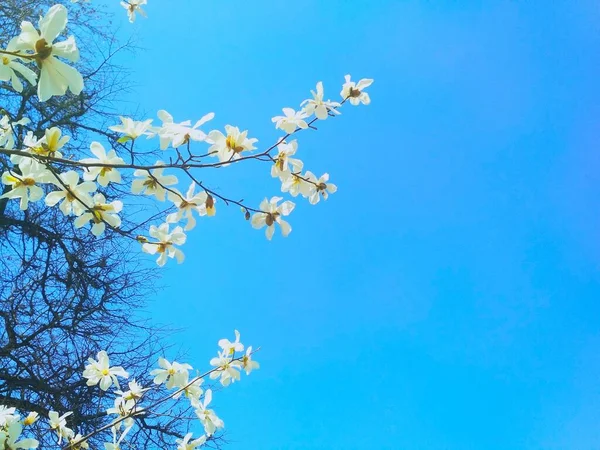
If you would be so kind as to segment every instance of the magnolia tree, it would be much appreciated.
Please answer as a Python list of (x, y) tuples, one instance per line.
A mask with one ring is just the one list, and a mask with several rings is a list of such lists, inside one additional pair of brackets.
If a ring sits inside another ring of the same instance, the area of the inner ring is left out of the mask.
[[(72, 136), (59, 126), (31, 129), (27, 111), (2, 111), (0, 122), (0, 154), (8, 158), (1, 179), (5, 191), (0, 198), (15, 203), (26, 220), (33, 206), (45, 214), (60, 214), (75, 229), (89, 229), (89, 233), (101, 239), (109, 235), (132, 241), (145, 253), (155, 256), (158, 266), (164, 266), (170, 258), (183, 263), (184, 254), (181, 248), (199, 218), (215, 216), (218, 204), (233, 205), (241, 210), (240, 216), (257, 229), (264, 228), (267, 239), (271, 240), (277, 226), (285, 237), (293, 230), (287, 219), (296, 205), (288, 198), (303, 198), (313, 205), (337, 191), (326, 172), (318, 176), (305, 168), (298, 156), (298, 137), (303, 130), (316, 129), (314, 123), (338, 116), (343, 105), (370, 104), (367, 89), (373, 81), (365, 78), (355, 83), (348, 74), (341, 87), (339, 101), (326, 100), (322, 82), (297, 108), (283, 107), (283, 114), (270, 119), (283, 136), (261, 149), (251, 133), (229, 124), (220, 129), (210, 129), (213, 113), (204, 114), (198, 121), (178, 121), (164, 109), (157, 112), (157, 119), (124, 117), (105, 129), (92, 129), (99, 140), (89, 139), (89, 155), (80, 158), (64, 152)], [(124, 367), (111, 365), (111, 358), (104, 349), (91, 357), (80, 376), (87, 389), (100, 389), (96, 407), (107, 423), (85, 433), (71, 423), (72, 411), (51, 411), (40, 421), (40, 413), (16, 406), (0, 406), (0, 440), (7, 449), (34, 448), (50, 433), (58, 446), (66, 448), (87, 448), (99, 436), (111, 438), (103, 441), (107, 450), (117, 449), (125, 445), (138, 428), (157, 426), (165, 421), (185, 423), (186, 434), (172, 433), (172, 444), (187, 450), (215, 442), (216, 432), (225, 425), (210, 407), (213, 389), (202, 387), (206, 379), (228, 386), (258, 367), (252, 347), (244, 347), (236, 330), (234, 342), (221, 338), (218, 352), (204, 372), (194, 372), (191, 365), (159, 358), (157, 367), (146, 373), (130, 374)], [(24, 20), (17, 35), (6, 39), (6, 47), (0, 50), (0, 79), (15, 92), (34, 91), (40, 104), (65, 96), (72, 98), (85, 96), (86, 80), (78, 68), (79, 54), (76, 35), (65, 37), (69, 12), (63, 4), (56, 4), (45, 11), (37, 24)], [(252, 205), (206, 184), (200, 178), (200, 171), (243, 164), (250, 159), (265, 163), (270, 176), (279, 180), (282, 194), (267, 197), (258, 205)], [(131, 23), (143, 10), (146, 0), (121, 2)], [(115, 133), (119, 138), (114, 142), (105, 138)]]

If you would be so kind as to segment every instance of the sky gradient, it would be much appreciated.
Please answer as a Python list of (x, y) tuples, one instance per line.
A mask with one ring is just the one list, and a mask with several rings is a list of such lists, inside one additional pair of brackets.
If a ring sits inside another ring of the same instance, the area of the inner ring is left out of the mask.
[[(216, 350), (216, 341), (240, 329), (244, 343), (260, 346), (260, 370), (215, 397), (215, 409), (225, 421), (230, 450), (303, 449), (600, 449), (600, 365), (598, 355), (600, 343), (600, 155), (598, 151), (600, 7), (596, 1), (476, 1), (306, 0), (299, 2), (227, 0), (149, 1), (148, 16), (130, 27), (116, 0), (113, 4), (122, 36), (134, 35), (143, 49), (129, 64), (135, 65), (130, 102), (153, 117), (156, 110), (166, 108), (178, 120), (197, 119), (214, 110), (214, 128), (232, 124), (248, 130), (266, 147), (280, 136), (269, 120), (287, 106), (297, 107), (321, 79), (327, 96), (337, 101), (344, 75), (374, 78), (370, 107), (344, 106), (341, 117), (318, 124), (319, 131), (300, 134), (298, 155), (313, 172), (328, 172), (340, 191), (315, 207), (300, 199), (289, 219), (294, 231), (286, 240), (277, 232), (272, 243), (242, 219), (238, 208), (219, 205), (217, 217), (200, 221), (183, 249), (188, 259), (179, 267), (170, 260), (161, 283), (166, 287), (151, 300), (150, 312), (158, 322), (180, 327), (171, 341), (187, 350), (193, 366), (205, 365)], [(265, 165), (253, 163), (206, 173), (210, 186), (254, 204), (280, 191)]]

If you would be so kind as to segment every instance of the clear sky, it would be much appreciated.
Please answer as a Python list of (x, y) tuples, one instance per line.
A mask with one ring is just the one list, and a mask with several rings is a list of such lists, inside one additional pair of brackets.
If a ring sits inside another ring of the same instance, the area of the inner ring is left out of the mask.
[[(277, 233), (271, 243), (241, 219), (238, 208), (220, 208), (216, 218), (201, 221), (184, 248), (188, 260), (180, 267), (170, 261), (162, 279), (165, 288), (152, 299), (151, 312), (158, 321), (183, 329), (171, 339), (189, 350), (189, 362), (199, 367), (214, 355), (217, 340), (240, 329), (244, 342), (260, 346), (260, 370), (215, 397), (215, 409), (225, 421), (231, 449), (600, 449), (600, 273), (600, 98), (599, 91), (600, 7), (597, 1), (497, 1), (305, 0), (301, 2), (256, 0), (149, 0), (148, 16), (131, 27), (113, 0), (122, 36), (133, 34), (144, 49), (135, 56), (134, 95), (127, 99), (152, 114), (164, 107), (178, 120), (197, 119), (214, 110), (214, 127), (230, 123), (249, 130), (266, 147), (279, 136), (269, 120), (285, 106), (297, 107), (321, 79), (327, 95), (337, 100), (344, 74), (375, 79), (370, 107), (343, 107), (343, 115), (299, 136), (299, 156), (313, 172), (329, 172), (340, 191), (314, 208), (301, 200), (289, 220), (295, 229), (286, 240)], [(276, 195), (280, 186), (260, 163), (206, 173), (214, 188), (258, 205), (262, 197)]]

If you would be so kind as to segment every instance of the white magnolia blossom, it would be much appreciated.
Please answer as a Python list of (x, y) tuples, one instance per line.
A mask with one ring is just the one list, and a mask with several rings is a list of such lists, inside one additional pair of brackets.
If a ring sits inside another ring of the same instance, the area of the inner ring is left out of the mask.
[[(178, 181), (176, 176), (172, 175), (163, 175), (163, 168), (157, 168), (150, 171), (138, 169), (134, 171), (133, 175), (138, 178), (133, 181), (131, 191), (135, 194), (143, 193), (147, 195), (154, 195), (159, 201), (165, 201), (166, 191), (165, 187), (171, 186), (177, 184)], [(163, 161), (157, 161), (154, 165), (163, 165)]]
[(31, 121), (27, 118), (23, 118), (17, 121), (11, 121), (9, 115), (3, 115), (0, 119), (0, 146), (10, 150), (10, 149), (14, 149), (15, 144), (14, 127), (20, 125), (27, 125)]
[(167, 257), (176, 259), (178, 263), (182, 263), (184, 260), (184, 255), (182, 251), (174, 246), (179, 245), (183, 245), (185, 242), (187, 237), (180, 226), (175, 227), (170, 233), (169, 230), (169, 223), (164, 223), (158, 227), (151, 225), (149, 235), (157, 240), (155, 243), (145, 242), (142, 246), (143, 251), (152, 255), (158, 253), (159, 255), (157, 262), (158, 266), (163, 266), (167, 262)]
[(147, 18), (145, 11), (140, 7), (147, 4), (147, 0), (128, 0), (126, 1), (120, 1), (121, 6), (127, 10), (128, 19), (130, 23), (134, 23), (136, 16), (136, 12), (140, 14), (142, 17)]
[(223, 386), (227, 386), (231, 383), (240, 380), (240, 374), (239, 370), (242, 364), (238, 361), (233, 361), (229, 352), (225, 351), (219, 352), (218, 356), (211, 359), (210, 361), (210, 365), (218, 369), (210, 373), (210, 378), (215, 379), (220, 378), (220, 381)]
[(39, 418), (39, 414), (36, 412), (30, 412), (24, 420), (23, 418), (23, 425), (28, 426), (29, 426), (36, 422)]
[(115, 414), (121, 417), (126, 417), (126, 419), (115, 426), (119, 429), (124, 425), (128, 428), (132, 427), (135, 421), (134, 417), (130, 416), (134, 413), (143, 410), (137, 406), (137, 401), (133, 399), (126, 399), (120, 396), (114, 399), (114, 406), (106, 411), (108, 415)]
[(93, 223), (91, 230), (94, 235), (97, 236), (101, 235), (105, 230), (106, 224), (108, 224), (114, 228), (118, 228), (121, 224), (121, 220), (118, 214), (122, 209), (123, 205), (121, 201), (117, 200), (108, 203), (104, 195), (100, 193), (96, 193), (92, 199), (93, 203), (90, 206), (92, 210), (88, 210), (78, 217), (74, 222), (75, 228), (81, 228), (89, 222)]
[(259, 363), (258, 362), (253, 360), (252, 357), (252, 346), (249, 346), (246, 351), (246, 353), (243, 357), (241, 363), (243, 370), (245, 370), (246, 374), (248, 375), (250, 374), (252, 370), (259, 369), (260, 367)]
[(2, 427), (12, 420), (15, 416), (16, 408), (14, 407), (7, 407), (3, 405), (0, 405), (0, 427)]
[(55, 176), (53, 182), (60, 190), (51, 192), (46, 195), (45, 201), (47, 206), (53, 206), (61, 202), (59, 207), (65, 216), (73, 214), (77, 216), (81, 215), (89, 207), (94, 203), (90, 193), (95, 191), (97, 187), (94, 182), (86, 181), (79, 184), (79, 174), (74, 171), (69, 171), (59, 175), (62, 182), (58, 181)]
[[(92, 181), (96, 180), (101, 186), (106, 187), (110, 182), (117, 183), (121, 183), (121, 175), (119, 171), (113, 167), (103, 166), (95, 166), (91, 167), (87, 167), (83, 174), (83, 179), (87, 181)], [(115, 150), (111, 149), (107, 152), (103, 146), (98, 142), (92, 142), (90, 146), (91, 153), (97, 158), (86, 158), (81, 160), (82, 163), (89, 164), (121, 165), (125, 164), (124, 160), (116, 155)]]
[(127, 426), (121, 434), (117, 440), (117, 433), (121, 426), (117, 427), (115, 426), (111, 427), (113, 436), (113, 441), (109, 443), (105, 443), (104, 446), (105, 450), (121, 450), (121, 446), (119, 446), (133, 426), (133, 424), (130, 420), (129, 426)]
[(199, 120), (192, 127), (190, 120), (179, 123), (175, 123), (172, 115), (164, 110), (160, 110), (157, 114), (163, 123), (161, 127), (157, 127), (153, 130), (159, 137), (161, 150), (166, 150), (169, 144), (176, 148), (191, 141), (201, 142), (206, 140), (208, 135), (198, 128), (214, 118), (214, 113), (208, 113)]
[(89, 386), (94, 386), (99, 383), (101, 389), (105, 391), (114, 383), (117, 388), (120, 388), (117, 377), (128, 378), (129, 374), (120, 366), (110, 367), (110, 361), (107, 352), (103, 350), (97, 353), (97, 360), (90, 357), (83, 373), (83, 377), (88, 379), (86, 383)]
[(199, 216), (214, 215), (214, 200), (212, 200), (212, 208), (208, 209), (207, 204), (211, 205), (208, 199), (209, 197), (205, 191), (195, 192), (196, 183), (192, 182), (185, 196), (177, 191), (168, 193), (168, 197), (179, 210), (167, 216), (166, 223), (175, 223), (180, 222), (184, 216), (187, 220), (184, 230), (188, 231), (194, 228), (196, 224), (193, 211), (197, 212)]
[(248, 130), (240, 132), (239, 128), (229, 125), (225, 125), (226, 135), (218, 130), (214, 130), (209, 133), (207, 138), (207, 142), (212, 144), (208, 152), (218, 157), (221, 162), (229, 162), (240, 158), (243, 151), (249, 151), (257, 148), (253, 146), (259, 140), (255, 138), (247, 138)]
[(298, 146), (297, 140), (294, 140), (289, 143), (283, 142), (277, 146), (278, 154), (275, 158), (275, 162), (271, 168), (271, 176), (275, 178), (277, 177), (284, 181), (290, 177), (291, 171), (296, 172), (300, 172), (303, 167), (303, 163), (301, 160), (294, 158), (290, 158), (296, 153)]
[(152, 118), (145, 121), (135, 121), (130, 118), (121, 116), (120, 119), (123, 124), (107, 127), (111, 130), (124, 135), (118, 142), (123, 143), (129, 140), (134, 140), (141, 136), (146, 136), (150, 137), (152, 134), (151, 130)]
[(240, 352), (244, 350), (244, 345), (240, 341), (240, 334), (238, 330), (234, 330), (234, 332), (236, 339), (234, 342), (232, 342), (225, 338), (218, 340), (218, 344), (226, 355), (232, 355), (236, 352)]
[(49, 413), (49, 424), (50, 428), (56, 432), (59, 439), (59, 445), (63, 438), (69, 439), (70, 437), (74, 436), (74, 432), (66, 426), (66, 417), (72, 414), (72, 412), (68, 412), (59, 417), (59, 412), (51, 411)]
[(302, 174), (294, 172), (289, 174), (289, 176), (283, 180), (281, 190), (288, 193), (294, 197), (298, 196), (299, 194), (304, 197), (308, 197), (310, 193), (311, 184), (305, 180)]
[[(18, 92), (23, 92), (23, 85), (18, 75), (19, 74), (25, 78), (32, 86), (36, 85), (37, 76), (34, 72), (19, 61), (20, 58), (16, 56), (8, 54), (0, 54), (0, 80), (5, 81), (11, 81), (12, 88)], [(18, 37), (14, 37), (8, 44), (6, 50), (8, 52), (16, 53), (18, 50), (17, 45), (18, 41)]]
[(311, 182), (307, 184), (308, 188), (307, 195), (311, 204), (315, 204), (318, 203), (321, 197), (326, 201), (329, 195), (337, 192), (337, 187), (335, 184), (329, 183), (329, 174), (325, 173), (321, 177), (317, 179), (315, 175), (311, 172), (307, 170), (305, 177)]
[(83, 437), (80, 433), (77, 434), (69, 438), (69, 444), (71, 449), (76, 450), (81, 449), (85, 450), (89, 449), (89, 445), (87, 441), (80, 442)]
[(308, 125), (305, 119), (308, 118), (308, 114), (304, 110), (296, 111), (292, 108), (283, 108), (284, 116), (277, 116), (272, 118), (272, 121), (277, 129), (281, 129), (287, 133), (291, 134), (295, 132), (297, 128), (304, 129), (308, 128)]
[(19, 173), (13, 170), (2, 173), (1, 182), (6, 186), (11, 186), (11, 190), (0, 196), (0, 198), (20, 199), (20, 210), (26, 210), (30, 201), (34, 202), (40, 200), (44, 195), (44, 191), (38, 184), (48, 182), (51, 178), (51, 173), (47, 170), (45, 166), (33, 160), (30, 164), (22, 163), (19, 166)]
[(301, 104), (304, 108), (305, 113), (310, 117), (313, 113), (318, 119), (323, 120), (327, 119), (329, 113), (336, 114), (341, 114), (337, 110), (341, 103), (329, 101), (331, 100), (324, 101), (324, 93), (323, 84), (320, 80), (316, 86), (316, 91), (312, 91), (313, 99), (304, 100)]
[(201, 387), (204, 382), (204, 378), (197, 378), (190, 382), (187, 378), (180, 381), (179, 387), (184, 389), (180, 392), (176, 393), (173, 397), (174, 399), (178, 399), (182, 394), (189, 399), (192, 404), (196, 404), (199, 400), (204, 391)]
[(166, 387), (170, 389), (174, 387), (183, 387), (185, 381), (187, 381), (189, 377), (189, 370), (192, 370), (192, 366), (186, 363), (170, 362), (164, 358), (159, 358), (158, 363), (160, 368), (151, 370), (150, 375), (155, 377), (153, 381), (156, 384), (161, 384), (166, 383)]
[(211, 436), (218, 429), (224, 427), (224, 422), (215, 414), (214, 410), (208, 408), (208, 406), (212, 400), (212, 390), (208, 389), (205, 394), (203, 401), (199, 401), (195, 406), (195, 410), (196, 414), (200, 420), (204, 427), (207, 436)]
[(282, 200), (282, 197), (272, 197), (270, 201), (265, 198), (261, 203), (259, 208), (263, 212), (255, 213), (252, 217), (251, 223), (254, 228), (259, 229), (266, 226), (266, 235), (267, 239), (271, 240), (273, 236), (275, 228), (275, 223), (279, 224), (284, 237), (288, 236), (292, 229), (292, 228), (288, 222), (282, 219), (282, 216), (287, 216), (293, 211), (295, 204), (290, 201), (285, 201), (280, 205), (277, 204)]
[(370, 98), (368, 93), (363, 91), (372, 84), (374, 80), (370, 79), (362, 79), (357, 83), (353, 82), (350, 75), (346, 75), (344, 84), (342, 90), (340, 94), (343, 99), (348, 99), (351, 104), (355, 106), (359, 105), (361, 103), (365, 105), (370, 104)]
[(39, 20), (39, 33), (31, 22), (25, 21), (21, 23), (21, 31), (16, 46), (19, 50), (29, 51), (28, 55), (33, 55), (37, 63), (41, 68), (38, 84), (38, 99), (43, 102), (56, 95), (64, 95), (68, 88), (73, 94), (77, 95), (83, 90), (84, 84), (82, 75), (74, 68), (65, 63), (59, 58), (63, 58), (76, 63), (80, 57), (73, 35), (63, 41), (57, 43), (53, 42), (67, 26), (67, 10), (63, 5), (57, 4), (50, 8), (44, 17)]
[[(30, 130), (24, 138), (23, 146), (25, 147), (24, 151), (33, 155), (56, 158), (62, 158), (63, 156), (60, 151), (70, 140), (69, 136), (63, 136), (61, 130), (56, 127), (51, 127), (53, 128), (46, 129), (43, 137), (38, 139)], [(11, 160), (13, 163), (21, 165), (26, 164), (32, 164), (35, 158), (18, 155), (11, 155)]]
[(13, 420), (4, 431), (4, 429), (0, 430), (0, 448), (9, 450), (26, 449), (34, 449), (38, 447), (39, 443), (36, 439), (28, 438), (19, 440), (21, 436), (23, 428), (22, 424), (17, 420)]
[(177, 450), (194, 450), (205, 443), (207, 438), (205, 435), (191, 441), (190, 440), (193, 434), (190, 432), (185, 435), (183, 439), (177, 439), (176, 442), (178, 445)]
[(139, 401), (142, 397), (144, 393), (150, 389), (148, 388), (143, 388), (135, 379), (127, 383), (129, 388), (127, 391), (116, 390), (115, 393), (120, 396), (127, 400), (134, 400)]

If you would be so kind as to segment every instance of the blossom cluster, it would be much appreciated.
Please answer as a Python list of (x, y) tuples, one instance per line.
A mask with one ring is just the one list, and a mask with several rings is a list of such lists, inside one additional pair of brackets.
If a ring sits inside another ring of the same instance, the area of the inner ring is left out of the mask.
[[(210, 439), (216, 431), (224, 427), (224, 423), (210, 406), (213, 394), (212, 388), (204, 390), (202, 386), (207, 375), (213, 380), (218, 379), (223, 386), (229, 386), (232, 382), (240, 380), (242, 371), (248, 375), (254, 370), (259, 368), (259, 364), (251, 358), (255, 352), (249, 346), (244, 353), (245, 346), (240, 341), (240, 333), (235, 329), (235, 342), (225, 339), (218, 340), (219, 349), (218, 356), (211, 359), (210, 363), (213, 368), (204, 374), (192, 376), (193, 367), (189, 364), (158, 358), (158, 368), (151, 370), (150, 374), (153, 378), (153, 386), (144, 387), (134, 379), (128, 382), (126, 390), (120, 386), (119, 379), (129, 379), (129, 374), (122, 366), (112, 366), (107, 351), (99, 351), (95, 358), (89, 358), (82, 375), (88, 387), (98, 386), (104, 393), (114, 386), (114, 397), (113, 406), (106, 409), (106, 414), (112, 417), (111, 424), (105, 428), (112, 430), (113, 441), (105, 443), (105, 450), (115, 450), (120, 449), (129, 432), (136, 426), (136, 418), (156, 412), (158, 407), (165, 404), (166, 399), (180, 400), (185, 399), (194, 411), (203, 431), (199, 437), (192, 439), (194, 433), (190, 432), (176, 440), (178, 450), (188, 450), (199, 447)], [(0, 448), (9, 449), (36, 449), (40, 443), (36, 439), (22, 436), (24, 429), (39, 420), (39, 413), (31, 412), (23, 420), (14, 407), (0, 406)], [(46, 420), (48, 429), (54, 433), (59, 445), (64, 442), (73, 449), (89, 449), (88, 440), (92, 435), (83, 436), (67, 425), (72, 412), (61, 413), (54, 411), (50, 411)], [(158, 400), (153, 402), (145, 402), (148, 391), (162, 388), (170, 391)]]
[[(168, 111), (160, 110), (157, 114), (160, 123), (155, 124), (153, 118), (140, 121), (121, 116), (121, 123), (109, 127), (126, 155), (95, 141), (90, 144), (91, 157), (79, 159), (66, 158), (61, 151), (70, 140), (58, 127), (51, 127), (38, 137), (28, 127), (29, 121), (26, 117), (12, 118), (7, 112), (0, 117), (0, 152), (9, 155), (14, 166), (2, 174), (1, 183), (10, 188), (0, 198), (19, 200), (20, 210), (27, 210), (30, 203), (43, 200), (48, 207), (57, 206), (65, 216), (73, 216), (75, 227), (80, 228), (89, 225), (93, 234), (98, 237), (109, 228), (138, 241), (143, 252), (158, 256), (156, 261), (162, 267), (170, 257), (182, 262), (185, 256), (180, 248), (187, 240), (186, 233), (196, 226), (198, 217), (215, 216), (217, 201), (238, 205), (253, 228), (265, 228), (266, 237), (271, 240), (278, 225), (284, 237), (290, 234), (292, 227), (284, 218), (294, 210), (296, 203), (279, 196), (265, 197), (258, 208), (230, 199), (206, 186), (197, 178), (196, 169), (222, 167), (252, 159), (269, 163), (271, 176), (279, 180), (281, 192), (292, 197), (304, 197), (313, 205), (337, 191), (337, 186), (330, 182), (328, 172), (318, 176), (309, 170), (304, 170), (304, 163), (298, 157), (298, 139), (288, 139), (301, 130), (314, 129), (313, 123), (339, 115), (341, 106), (348, 101), (351, 105), (370, 104), (370, 96), (365, 90), (374, 81), (366, 78), (354, 83), (348, 74), (340, 92), (341, 102), (326, 100), (323, 83), (319, 82), (309, 98), (300, 103), (299, 109), (283, 108), (283, 115), (271, 118), (276, 127), (286, 134), (263, 152), (257, 149), (257, 139), (238, 127), (228, 124), (223, 129), (203, 130), (216, 115), (209, 113), (193, 123), (189, 120), (178, 122)], [(55, 42), (67, 26), (67, 9), (61, 4), (51, 7), (38, 23), (39, 31), (29, 22), (22, 22), (21, 34), (10, 41), (6, 50), (1, 50), (0, 80), (10, 81), (14, 90), (23, 90), (22, 78), (33, 85), (37, 82), (39, 100), (43, 101), (68, 91), (78, 95), (83, 89), (83, 76), (65, 61), (76, 62), (79, 54), (74, 36)], [(121, 217), (125, 207), (123, 199), (113, 198), (131, 178), (129, 192), (167, 203), (163, 222), (150, 225), (147, 235), (130, 235), (121, 228)], [(146, 140), (156, 139), (165, 157), (151, 163), (148, 159), (151, 152), (132, 151), (142, 138)], [(124, 1), (132, 19), (146, 1)], [(192, 153), (191, 144), (201, 143), (207, 146), (205, 154), (199, 155)], [(28, 67), (25, 63), (35, 63), (39, 68), (39, 75)], [(118, 185), (119, 189), (107, 190), (110, 184)], [(17, 137), (26, 131), (21, 143)], [(123, 156), (132, 160), (126, 163)]]

